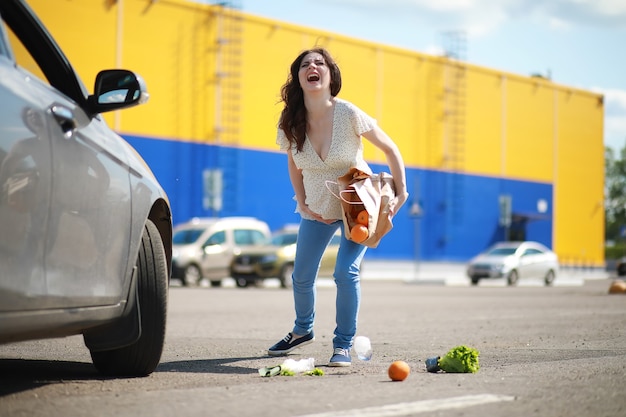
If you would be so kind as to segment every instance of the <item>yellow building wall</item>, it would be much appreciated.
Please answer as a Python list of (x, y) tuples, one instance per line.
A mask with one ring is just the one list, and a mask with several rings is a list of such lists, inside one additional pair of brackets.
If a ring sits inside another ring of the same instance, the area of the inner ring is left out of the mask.
[(506, 112), (506, 134), (505, 167), (504, 176), (542, 182), (553, 182), (553, 150), (554, 146), (553, 109), (552, 91), (538, 87), (529, 80), (515, 79), (507, 79), (505, 104)]
[(139, 0), (66, 0), (52, 1), (33, 0), (29, 3), (59, 43), (90, 91), (98, 71), (107, 68), (124, 68), (131, 69), (142, 76), (147, 84), (150, 97), (149, 103), (131, 110), (104, 115), (108, 122), (119, 131), (131, 134), (187, 140), (207, 140), (213, 129), (214, 85), (214, 54), (208, 46), (215, 44), (215, 8), (179, 0), (169, 0), (156, 3)]
[[(148, 105), (105, 116), (114, 128), (121, 133), (176, 140), (223, 144), (276, 152), (276, 127), (280, 110), (280, 88), (287, 79), (290, 64), (303, 49), (318, 45), (329, 48), (341, 68), (343, 81), (340, 97), (351, 101), (373, 116), (397, 143), (409, 168), (451, 170), (469, 174), (554, 184), (554, 248), (564, 261), (599, 265), (603, 263), (604, 227), (603, 194), (604, 170), (602, 132), (603, 106), (599, 95), (554, 84), (546, 80), (518, 76), (437, 57), (233, 11), (229, 9), (179, 0), (146, 1), (142, 0), (28, 0), (56, 38), (90, 90), (98, 70), (113, 67), (132, 69), (145, 78), (151, 96)], [(366, 144), (365, 156), (372, 162), (384, 162), (384, 155)], [(463, 105), (451, 105), (450, 89), (462, 88)], [(450, 82), (454, 74), (462, 76), (456, 84)], [(228, 120), (236, 126), (227, 135)], [(452, 130), (453, 120), (463, 125)], [(229, 56), (238, 64), (225, 64)]]
[(467, 102), (472, 104), (466, 107), (466, 170), (477, 174), (497, 177), (505, 175), (505, 157), (503, 153), (506, 148), (505, 138), (507, 133), (502, 130), (506, 123), (505, 116), (505, 106), (503, 102), (506, 80), (503, 75), (485, 71), (468, 71), (467, 90)]
[(604, 176), (604, 147), (602, 141), (597, 138), (602, 137), (603, 123), (603, 108), (602, 99), (596, 95), (581, 93), (563, 88), (555, 93), (555, 105), (558, 109), (556, 121), (558, 135), (556, 149), (557, 157), (555, 163), (555, 188), (554, 245), (563, 262), (576, 265), (600, 264), (604, 257), (604, 196), (603, 192)]

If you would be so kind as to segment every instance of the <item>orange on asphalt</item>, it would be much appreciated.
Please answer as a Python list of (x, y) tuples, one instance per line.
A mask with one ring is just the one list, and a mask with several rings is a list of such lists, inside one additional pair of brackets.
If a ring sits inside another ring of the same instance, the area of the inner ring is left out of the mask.
[(410, 373), (410, 366), (405, 362), (400, 360), (392, 362), (388, 369), (388, 374), (391, 380), (396, 381), (402, 381), (406, 379)]
[(621, 280), (617, 280), (613, 281), (609, 288), (609, 294), (621, 294), (626, 293), (626, 282)]

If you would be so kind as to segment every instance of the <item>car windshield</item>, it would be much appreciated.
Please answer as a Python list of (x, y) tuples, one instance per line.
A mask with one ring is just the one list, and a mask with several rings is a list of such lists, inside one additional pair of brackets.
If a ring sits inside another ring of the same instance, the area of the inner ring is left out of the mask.
[(178, 231), (173, 235), (172, 242), (174, 244), (189, 244), (194, 243), (198, 239), (205, 229), (194, 228), (192, 229), (183, 229)]
[(487, 255), (505, 255), (505, 256), (514, 254), (516, 252), (517, 248), (513, 247), (509, 247), (505, 248), (495, 248), (487, 252)]
[(297, 234), (293, 233), (281, 233), (273, 236), (271, 240), (271, 244), (277, 246), (285, 246), (293, 244), (295, 244), (297, 239)]

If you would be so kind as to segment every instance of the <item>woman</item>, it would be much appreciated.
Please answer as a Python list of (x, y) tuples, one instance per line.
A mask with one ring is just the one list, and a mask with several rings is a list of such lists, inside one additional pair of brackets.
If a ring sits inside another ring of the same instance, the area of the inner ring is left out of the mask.
[[(394, 180), (396, 196), (390, 207), (393, 216), (407, 200), (405, 168), (400, 152), (392, 140), (377, 126), (376, 121), (352, 104), (336, 97), (342, 87), (340, 70), (328, 51), (322, 48), (314, 48), (302, 52), (291, 65), (290, 77), (280, 91), (284, 105), (278, 127), (277, 143), (288, 155), (288, 170), (297, 203), (296, 210), (301, 216), (292, 281), (296, 316), (295, 324), (292, 331), (268, 350), (268, 354), (274, 356), (285, 355), (297, 348), (313, 342), (316, 292), (315, 283), (321, 257), (336, 230), (343, 227), (340, 201), (328, 191), (325, 185), (327, 180), (335, 181), (352, 167), (368, 172), (372, 172), (363, 158), (362, 136), (383, 151)], [(328, 366), (351, 366), (350, 350), (357, 328), (357, 319), (360, 301), (360, 265), (367, 247), (348, 240), (343, 233), (333, 275), (337, 287), (336, 304), (336, 327), (333, 340), (333, 353)]]

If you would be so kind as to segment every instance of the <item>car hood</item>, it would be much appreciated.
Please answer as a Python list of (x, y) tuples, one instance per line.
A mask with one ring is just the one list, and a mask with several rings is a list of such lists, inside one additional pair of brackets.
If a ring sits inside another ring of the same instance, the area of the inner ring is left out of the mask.
[(481, 263), (490, 264), (504, 264), (515, 261), (515, 256), (513, 255), (502, 256), (498, 255), (480, 255), (476, 257), (470, 262), (473, 264)]

